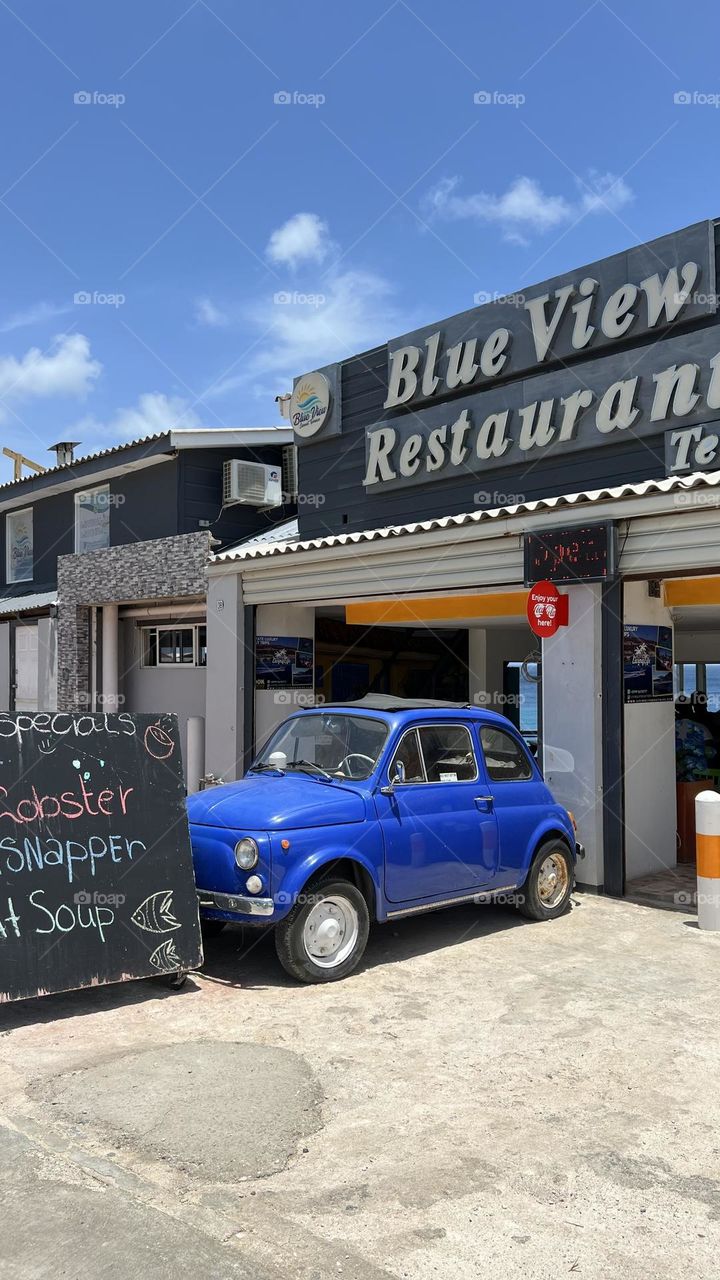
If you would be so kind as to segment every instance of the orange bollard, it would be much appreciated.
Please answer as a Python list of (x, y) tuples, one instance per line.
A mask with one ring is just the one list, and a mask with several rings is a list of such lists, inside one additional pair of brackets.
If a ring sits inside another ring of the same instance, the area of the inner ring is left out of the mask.
[(720, 931), (720, 793), (708, 790), (700, 793), (695, 800), (696, 824), (698, 924), (700, 929)]

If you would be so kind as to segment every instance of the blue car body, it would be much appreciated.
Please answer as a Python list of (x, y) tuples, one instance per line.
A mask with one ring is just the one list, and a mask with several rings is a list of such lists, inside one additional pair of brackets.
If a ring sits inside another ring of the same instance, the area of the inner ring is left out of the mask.
[[(328, 778), (311, 772), (249, 771), (243, 780), (203, 791), (188, 798), (189, 821), (201, 916), (209, 920), (272, 925), (287, 916), (305, 887), (323, 867), (341, 864), (344, 875), (350, 870), (368, 898), (371, 916), (379, 921), (511, 891), (522, 887), (537, 849), (549, 838), (560, 838), (575, 856), (577, 839), (569, 811), (556, 803), (521, 735), (505, 717), (484, 709), (432, 707), (381, 711), (349, 703), (336, 709), (384, 722), (388, 733), (372, 773), (363, 780)], [(391, 785), (389, 770), (401, 739), (409, 728), (440, 726), (467, 727), (476, 757), (476, 775), (471, 782), (452, 779)], [(497, 726), (513, 737), (528, 760), (528, 776), (520, 780), (489, 778), (480, 736), (482, 726)], [(247, 836), (256, 842), (260, 857), (251, 872), (241, 870), (235, 861), (235, 844)], [(293, 720), (319, 710), (310, 708), (288, 718)]]

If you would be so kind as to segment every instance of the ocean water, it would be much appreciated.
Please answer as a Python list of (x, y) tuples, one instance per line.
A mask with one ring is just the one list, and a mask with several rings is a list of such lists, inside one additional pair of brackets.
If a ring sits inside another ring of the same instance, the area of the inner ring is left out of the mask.
[[(705, 663), (706, 677), (706, 684), (709, 709), (714, 712), (720, 710), (720, 663)], [(697, 688), (696, 665), (692, 664), (683, 664), (682, 679), (682, 690), (687, 696)], [(675, 697), (681, 691), (680, 664), (676, 664), (674, 670), (674, 683)]]

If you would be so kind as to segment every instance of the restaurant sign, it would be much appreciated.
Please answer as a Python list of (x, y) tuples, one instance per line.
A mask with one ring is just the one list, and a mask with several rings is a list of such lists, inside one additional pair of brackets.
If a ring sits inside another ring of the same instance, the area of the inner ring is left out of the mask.
[[(715, 327), (687, 334), (688, 324), (716, 312), (714, 248), (711, 223), (705, 222), (535, 287), (528, 294), (490, 303), (388, 344), (388, 378), (383, 419), (367, 427), (364, 486), (374, 492), (503, 467), (521, 468), (554, 455), (589, 449), (628, 436), (656, 435), (680, 420), (683, 427), (720, 418), (720, 335)], [(628, 342), (651, 336), (658, 341), (628, 349)]]

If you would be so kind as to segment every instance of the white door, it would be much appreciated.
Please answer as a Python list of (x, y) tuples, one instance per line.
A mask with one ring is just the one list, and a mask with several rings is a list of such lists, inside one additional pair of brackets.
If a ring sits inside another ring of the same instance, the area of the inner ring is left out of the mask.
[(19, 712), (38, 711), (38, 624), (34, 623), (17, 625), (15, 632), (15, 710)]

